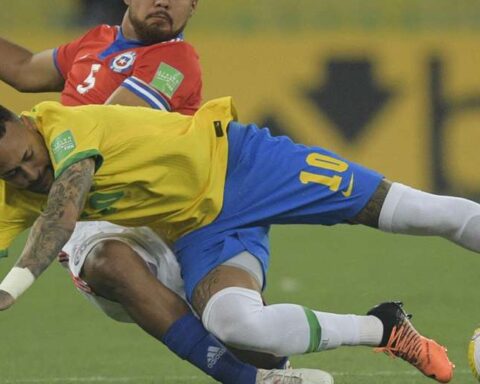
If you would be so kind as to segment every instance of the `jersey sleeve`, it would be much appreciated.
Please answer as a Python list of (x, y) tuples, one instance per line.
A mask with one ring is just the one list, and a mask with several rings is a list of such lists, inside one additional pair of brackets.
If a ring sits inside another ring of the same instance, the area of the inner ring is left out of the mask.
[(66, 44), (60, 46), (54, 49), (53, 56), (54, 63), (58, 71), (65, 80), (69, 71), (70, 71), (78, 51), (84, 41), (87, 39), (94, 37), (94, 35), (100, 32), (101, 26), (100, 26), (88, 31), (88, 32), (83, 35), (72, 41)]
[(2, 215), (2, 219), (0, 221), (0, 258), (8, 257), (8, 249), (15, 238), (29, 226), (23, 225), (24, 224), (17, 222), (10, 222), (4, 219), (4, 210), (3, 206), (0, 210), (0, 214)]
[(40, 212), (42, 200), (38, 195), (27, 192), (17, 190), (8, 186), (4, 181), (0, 181), (0, 258), (8, 256), (8, 249), (13, 241), (18, 235), (31, 226)]
[(144, 100), (153, 108), (169, 111), (173, 111), (191, 115), (200, 107), (202, 87), (201, 72), (198, 56), (192, 47), (184, 42), (174, 42), (155, 45), (146, 50), (137, 58), (133, 72), (121, 85), (137, 95)]
[[(93, 158), (95, 161), (95, 172), (101, 167), (103, 161), (103, 157), (100, 151), (100, 140), (102, 133), (97, 127), (97, 124), (89, 112), (88, 107), (65, 107), (53, 102), (39, 104), (36, 108), (40, 109), (42, 121), (42, 133), (47, 146), (52, 163), (56, 180), (70, 165), (88, 158)], [(41, 105), (47, 104), (46, 108)]]
[[(10, 223), (4, 221), (6, 220), (0, 220), (0, 258), (4, 258), (8, 256), (8, 249), (15, 238), (22, 232), (27, 228), (21, 225), (17, 225)], [(0, 208), (0, 213), (2, 210)]]

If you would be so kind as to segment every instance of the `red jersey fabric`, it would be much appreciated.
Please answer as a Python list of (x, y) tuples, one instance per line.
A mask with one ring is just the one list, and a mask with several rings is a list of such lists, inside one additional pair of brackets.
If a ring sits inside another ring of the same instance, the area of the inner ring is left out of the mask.
[(144, 45), (140, 42), (126, 39), (118, 26), (101, 25), (90, 30), (79, 38), (54, 50), (54, 61), (58, 70), (65, 80), (65, 85), (61, 95), (62, 104), (71, 106), (89, 104), (103, 104), (119, 86), (125, 87), (147, 102), (153, 108), (179, 112), (185, 114), (192, 114), (200, 107), (202, 86), (201, 71), (198, 56), (193, 47), (180, 37), (169, 41), (151, 45)]

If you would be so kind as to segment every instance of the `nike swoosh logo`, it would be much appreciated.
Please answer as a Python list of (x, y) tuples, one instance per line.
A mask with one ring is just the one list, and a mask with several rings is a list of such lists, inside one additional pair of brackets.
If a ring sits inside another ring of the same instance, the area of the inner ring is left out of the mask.
[(354, 179), (354, 174), (352, 174), (350, 180), (348, 187), (345, 191), (342, 191), (342, 195), (347, 198), (350, 197), (353, 189)]

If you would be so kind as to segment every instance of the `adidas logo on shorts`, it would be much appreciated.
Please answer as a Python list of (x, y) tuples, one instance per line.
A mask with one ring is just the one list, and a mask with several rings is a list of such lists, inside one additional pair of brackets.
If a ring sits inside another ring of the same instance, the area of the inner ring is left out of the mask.
[(221, 357), (226, 351), (226, 348), (221, 348), (213, 346), (209, 346), (207, 352), (207, 367), (211, 369), (218, 361)]

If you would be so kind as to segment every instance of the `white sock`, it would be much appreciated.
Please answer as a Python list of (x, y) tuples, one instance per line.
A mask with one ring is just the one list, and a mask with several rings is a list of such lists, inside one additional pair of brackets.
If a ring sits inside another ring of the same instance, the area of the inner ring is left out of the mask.
[(379, 345), (383, 334), (383, 326), (380, 320), (373, 316), (341, 315), (313, 311), (295, 304), (280, 304), (264, 306), (260, 294), (255, 291), (243, 288), (231, 287), (216, 293), (209, 301), (202, 315), (202, 320), (206, 328), (225, 343), (242, 349), (246, 349), (269, 353), (279, 356), (286, 356), (306, 353), (335, 348), (342, 345)]
[(456, 197), (436, 195), (420, 191), (398, 183), (393, 183), (386, 197), (381, 210), (379, 220), (379, 229), (388, 232), (418, 235), (434, 235), (446, 238), (470, 250), (480, 252), (480, 205), (472, 201)]
[(320, 325), (322, 334), (318, 350), (323, 350), (336, 348), (342, 345), (365, 345), (378, 346), (382, 340), (383, 330), (383, 324), (377, 317), (373, 316), (343, 315), (314, 311)]
[(360, 331), (360, 337), (359, 344), (362, 345), (375, 346), (379, 346), (382, 340), (383, 335), (384, 331), (384, 327), (381, 320), (375, 316), (358, 316), (359, 325)]

